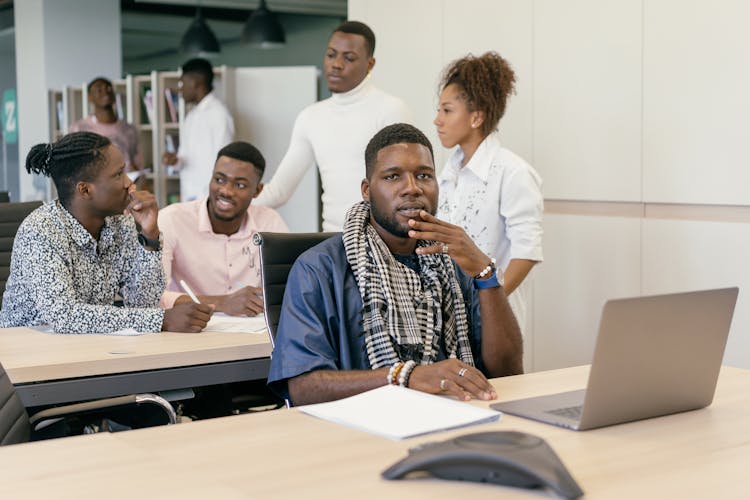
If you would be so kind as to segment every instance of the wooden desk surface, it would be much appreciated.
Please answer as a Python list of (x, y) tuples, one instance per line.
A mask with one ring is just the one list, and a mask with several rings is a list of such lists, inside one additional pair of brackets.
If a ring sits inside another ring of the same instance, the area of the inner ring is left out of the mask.
[[(381, 480), (380, 473), (416, 445), (467, 433), (494, 430), (518, 430), (541, 436), (553, 447), (587, 494), (587, 498), (625, 499), (644, 498), (748, 498), (750, 491), (746, 478), (750, 455), (748, 420), (750, 413), (750, 371), (724, 367), (714, 403), (706, 409), (584, 432), (571, 431), (507, 415), (498, 422), (397, 442), (310, 417), (290, 409), (120, 433), (86, 436), (0, 448), (0, 498), (33, 498), (50, 495), (59, 498), (131, 498), (136, 495), (165, 498), (404, 498), (413, 499), (554, 498), (551, 494), (484, 484), (454, 482), (425, 478), (396, 481)], [(513, 399), (584, 387), (588, 367), (578, 367), (494, 380), (500, 399)]]
[(100, 335), (69, 335), (44, 333), (28, 328), (0, 329), (0, 359), (12, 382), (17, 384), (136, 371), (269, 357), (271, 352), (271, 345), (266, 333), (215, 333), (207, 332), (192, 334), (166, 332), (127, 337)]

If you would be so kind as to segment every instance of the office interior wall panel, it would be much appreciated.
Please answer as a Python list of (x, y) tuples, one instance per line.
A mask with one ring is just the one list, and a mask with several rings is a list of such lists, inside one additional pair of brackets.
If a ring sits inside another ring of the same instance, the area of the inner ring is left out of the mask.
[(546, 214), (544, 222), (545, 240), (545, 260), (536, 270), (534, 285), (534, 334), (532, 347), (535, 371), (552, 369), (590, 363), (598, 328), (601, 311), (606, 300), (619, 297), (636, 296), (640, 294), (640, 219), (628, 217), (608, 217)]
[[(233, 84), (226, 89), (235, 93), (227, 99), (234, 103), (233, 114), (235, 119), (236, 139), (250, 142), (257, 146), (265, 157), (267, 166), (263, 178), (266, 182), (272, 178), (288, 147), (294, 122), (300, 111), (317, 100), (317, 72), (314, 66), (293, 67), (237, 68), (233, 71), (235, 76)], [(317, 232), (319, 225), (319, 192), (317, 170), (312, 167), (305, 175), (288, 203), (278, 209), (292, 232)]]
[(359, 15), (356, 19), (367, 23), (375, 32), (377, 39), (375, 55), (376, 63), (372, 73), (373, 82), (382, 89), (403, 99), (412, 111), (415, 125), (427, 135), (436, 150), (436, 165), (442, 165), (443, 157), (433, 122), (436, 105), (436, 88), (439, 72), (442, 68), (443, 0), (375, 0), (361, 1), (350, 2), (349, 13)]
[(516, 94), (509, 97), (505, 116), (501, 119), (499, 127), (503, 142), (507, 147), (527, 160), (533, 163), (532, 132), (533, 66), (532, 51), (533, 2), (526, 0), (445, 0), (444, 9), (443, 66), (456, 59), (471, 53), (478, 56), (490, 50), (496, 51), (510, 63), (516, 75)]
[(643, 294), (655, 294), (738, 286), (740, 291), (724, 359), (725, 364), (750, 369), (750, 294), (750, 267), (747, 263), (747, 257), (750, 253), (750, 228), (744, 223), (645, 219), (643, 231)]
[(669, 0), (645, 1), (644, 20), (644, 197), (645, 201), (749, 205), (750, 199), (747, 187), (750, 183), (750, 128), (747, 123), (750, 112), (750, 65), (748, 61), (750, 2), (743, 0), (697, 1)]
[[(364, 22), (368, 17), (368, 12), (369, 0), (348, 0), (347, 5), (347, 15), (349, 20), (356, 20)], [(376, 32), (376, 37), (378, 35)]]
[(628, 0), (537, 0), (534, 5), (534, 163), (545, 181), (545, 197), (564, 199), (639, 201), (641, 194), (641, 3)]

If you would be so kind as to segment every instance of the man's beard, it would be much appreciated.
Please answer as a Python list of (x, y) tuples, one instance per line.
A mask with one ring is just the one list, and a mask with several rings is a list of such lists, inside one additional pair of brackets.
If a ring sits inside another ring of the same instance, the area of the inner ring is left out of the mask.
[[(388, 214), (385, 212), (380, 210), (376, 204), (371, 198), (370, 204), (371, 215), (377, 224), (390, 233), (395, 236), (403, 238), (409, 238), (409, 232), (412, 228), (406, 223), (400, 224), (396, 219), (394, 214)], [(434, 215), (434, 211), (428, 211), (433, 215)]]

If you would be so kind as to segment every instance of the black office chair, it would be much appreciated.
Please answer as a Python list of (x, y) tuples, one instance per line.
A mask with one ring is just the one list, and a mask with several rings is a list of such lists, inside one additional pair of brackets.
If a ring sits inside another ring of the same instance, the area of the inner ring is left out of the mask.
[(10, 271), (11, 253), (16, 233), (22, 221), (34, 210), (43, 204), (40, 200), (31, 202), (13, 203), (0, 203), (0, 305), (5, 290), (6, 282), (9, 276)]
[(270, 338), (273, 346), (279, 321), (284, 293), (288, 276), (292, 266), (300, 254), (327, 239), (341, 233), (331, 232), (309, 233), (283, 233), (261, 232), (254, 235), (253, 241), (255, 245), (260, 246), (263, 292), (266, 322)]
[[(339, 233), (332, 232), (308, 233), (284, 233), (263, 232), (254, 234), (253, 243), (260, 248), (260, 252), (262, 275), (262, 284), (266, 323), (270, 340), (273, 347), (279, 321), (286, 284), (289, 273), (298, 256), (310, 248)], [(290, 407), (290, 401), (284, 401), (285, 406)]]
[(148, 407), (152, 405), (163, 411), (165, 423), (173, 424), (177, 421), (175, 413), (169, 402), (159, 396), (151, 394), (140, 394), (117, 397), (51, 408), (35, 413), (30, 419), (6, 372), (0, 363), (0, 446), (25, 442), (42, 436), (48, 424), (62, 420), (66, 420), (70, 427), (74, 428), (74, 433), (80, 433), (88, 425), (100, 422), (105, 416), (117, 411), (132, 410), (139, 406)]

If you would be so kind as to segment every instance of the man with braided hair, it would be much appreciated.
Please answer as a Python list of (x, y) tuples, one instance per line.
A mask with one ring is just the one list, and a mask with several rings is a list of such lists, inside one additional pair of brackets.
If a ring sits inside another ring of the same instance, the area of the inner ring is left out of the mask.
[[(9, 276), (0, 314), (0, 327), (50, 325), (57, 333), (113, 333), (129, 328), (142, 332), (176, 331), (181, 332), (200, 332), (212, 315), (212, 306), (190, 303), (179, 304), (167, 311), (157, 307), (165, 285), (161, 259), (161, 241), (157, 218), (158, 207), (152, 193), (137, 191), (125, 173), (125, 163), (122, 153), (106, 137), (90, 132), (77, 132), (65, 136), (53, 144), (39, 144), (31, 148), (26, 160), (26, 171), (52, 177), (60, 198), (35, 210), (23, 221), (15, 237)], [(115, 306), (115, 297), (122, 295), (124, 307)]]
[(497, 396), (486, 378), (522, 373), (522, 343), (520, 332), (490, 258), (480, 250), (461, 228), (435, 218), (438, 194), (431, 143), (418, 129), (404, 123), (383, 128), (370, 140), (365, 152), (366, 177), (361, 183), (362, 202), (353, 205), (347, 213), (343, 233), (312, 248), (298, 258), (289, 275), (268, 379), (270, 387), (297, 405), (339, 399), (387, 384), (397, 384), (430, 393), (449, 393), (461, 399), (493, 399)]

